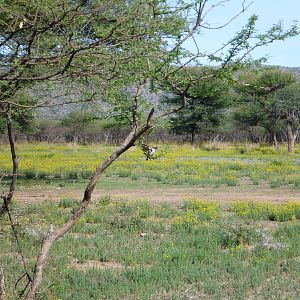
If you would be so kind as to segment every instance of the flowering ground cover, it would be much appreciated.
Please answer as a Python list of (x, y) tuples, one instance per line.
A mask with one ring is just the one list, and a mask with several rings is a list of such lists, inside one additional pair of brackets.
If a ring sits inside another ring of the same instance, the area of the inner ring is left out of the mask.
[[(70, 233), (56, 243), (51, 252), (42, 287), (37, 299), (238, 299), (300, 299), (300, 280), (300, 243), (299, 202), (275, 205), (268, 204), (236, 202), (225, 212), (219, 204), (195, 199), (183, 202), (181, 206), (172, 206), (164, 204), (154, 205), (144, 201), (113, 201), (108, 197), (97, 199)], [(27, 262), (31, 271), (41, 243), (51, 226), (59, 227), (78, 206), (78, 202), (72, 199), (63, 199), (58, 202), (30, 205), (14, 204), (12, 208), (15, 224)], [(18, 251), (7, 219), (1, 220), (0, 243), (0, 263), (3, 267), (10, 299), (16, 299), (17, 295), (12, 292), (15, 283), (23, 271), (19, 261)], [(24, 284), (22, 280), (18, 283), (17, 290), (22, 290)]]
[[(224, 299), (300, 299), (300, 200), (286, 203), (284, 199), (280, 203), (233, 201), (225, 208), (217, 201), (207, 202), (196, 198), (172, 205), (159, 201), (150, 203), (144, 200), (128, 201), (128, 197), (117, 201), (108, 197), (96, 197), (86, 213), (67, 235), (56, 243), (51, 251), (43, 282), (38, 299)], [(159, 150), (155, 159), (146, 162), (140, 147), (132, 148), (107, 170), (101, 183), (108, 191), (112, 184), (122, 192), (123, 186), (147, 189), (176, 187), (188, 190), (197, 187), (241, 190), (251, 187), (263, 190), (267, 186), (269, 191), (280, 187), (285, 191), (296, 191), (300, 186), (300, 149), (296, 149), (295, 156), (288, 156), (285, 149), (274, 150), (270, 147), (225, 145), (219, 148), (213, 147), (165, 146), (159, 145)], [(26, 193), (22, 187), (27, 184), (33, 189), (38, 185), (74, 186), (78, 189), (83, 188), (95, 167), (109, 155), (114, 147), (103, 145), (92, 145), (18, 144), (17, 154), (21, 157), (18, 182), (19, 192)], [(51, 228), (61, 226), (78, 207), (78, 200), (67, 198), (54, 201), (32, 203), (23, 196), (22, 201), (13, 201), (11, 213), (31, 273), (42, 241)], [(17, 294), (13, 292), (14, 285), (23, 273), (17, 246), (7, 217), (0, 220), (0, 265), (4, 270), (9, 299), (17, 299)], [(8, 145), (0, 145), (0, 173), (8, 173), (1, 183), (1, 188), (8, 184), (11, 165)], [(22, 278), (15, 289), (20, 292), (26, 283)]]
[[(293, 188), (300, 188), (300, 149), (296, 149), (295, 156), (288, 156), (285, 148), (275, 150), (270, 147), (225, 145), (219, 148), (207, 147), (191, 148), (193, 147), (171, 145), (167, 147), (159, 145), (159, 150), (155, 159), (146, 162), (140, 147), (133, 147), (106, 171), (105, 176), (113, 178), (127, 178), (138, 183), (139, 179), (143, 178), (147, 181), (170, 185), (218, 186), (259, 185), (266, 184), (271, 187), (289, 186)], [(114, 147), (102, 145), (77, 146), (71, 145), (39, 144), (19, 144), (17, 150), (20, 160), (19, 178), (36, 183), (43, 180), (50, 180), (62, 183), (77, 180), (86, 180), (92, 173), (96, 166), (100, 164), (110, 154)], [(0, 145), (0, 172), (10, 173), (11, 168), (10, 154), (8, 146)]]

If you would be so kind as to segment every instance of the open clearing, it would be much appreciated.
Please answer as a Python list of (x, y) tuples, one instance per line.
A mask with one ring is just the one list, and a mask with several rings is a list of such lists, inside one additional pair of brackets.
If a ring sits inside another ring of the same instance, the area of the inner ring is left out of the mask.
[[(56, 242), (51, 251), (38, 299), (70, 299), (74, 300), (89, 299), (247, 299), (300, 299), (300, 259), (300, 150), (292, 158), (283, 151), (275, 152), (270, 148), (241, 149), (233, 147), (216, 150), (196, 149), (175, 146), (167, 149), (164, 155), (146, 162), (139, 149), (132, 149), (123, 156), (102, 175), (92, 195), (93, 201), (81, 219), (65, 237)], [(105, 146), (83, 146), (69, 147), (65, 145), (23, 144), (20, 150), (22, 154), (17, 186), (11, 211), (29, 269), (33, 270), (36, 259), (45, 236), (50, 230), (61, 227), (78, 208), (88, 181), (95, 167), (108, 156), (113, 147)], [(0, 226), (0, 266), (4, 267), (9, 297), (15, 299), (14, 288), (17, 276), (21, 277), (24, 272), (19, 262), (18, 248), (11, 230), (7, 214)], [(3, 174), (9, 174), (11, 166), (7, 147), (1, 147), (0, 158)], [(8, 175), (1, 181), (0, 190), (9, 189), (10, 179)], [(20, 292), (26, 284), (23, 278), (16, 289)]]
[[(98, 199), (105, 196), (109, 196), (113, 199), (135, 200), (140, 199), (144, 199), (154, 203), (165, 203), (176, 204), (190, 198), (194, 198), (212, 201), (216, 201), (225, 206), (235, 200), (245, 200), (260, 201), (278, 203), (283, 203), (293, 201), (300, 201), (300, 189), (290, 189), (287, 187), (275, 188), (251, 186), (242, 186), (234, 187), (224, 186), (216, 188), (210, 187), (185, 187), (139, 188), (126, 189), (114, 188), (96, 188), (93, 195), (93, 199)], [(84, 189), (65, 188), (61, 187), (45, 188), (38, 187), (36, 188), (31, 187), (18, 190), (15, 194), (15, 199), (19, 202), (25, 203), (40, 202), (51, 200), (57, 201), (64, 198), (72, 198), (80, 200), (83, 194)]]
[[(112, 201), (107, 196), (92, 203), (83, 217), (66, 236), (55, 243), (51, 250), (41, 289), (39, 295), (39, 300), (58, 299), (108, 299), (112, 300), (127, 299), (147, 300), (162, 299), (231, 299), (235, 300), (248, 299), (299, 299), (300, 295), (299, 279), (300, 275), (300, 203), (281, 204), (238, 202), (234, 202), (229, 209), (225, 209), (215, 202), (193, 200), (181, 202), (181, 206), (143, 201)], [(11, 207), (28, 266), (28, 270), (32, 270), (42, 242), (51, 228), (59, 228), (78, 207), (78, 201), (68, 198), (57, 201), (22, 203), (18, 202)], [(0, 233), (1, 250), (0, 255), (0, 264), (5, 270), (9, 299), (16, 299), (14, 291), (16, 277), (21, 277), (24, 272), (19, 262), (18, 248), (10, 229), (7, 215)], [(23, 278), (15, 290), (21, 291), (26, 283)], [(173, 189), (156, 189), (157, 194)], [(140, 189), (133, 191), (138, 196)]]

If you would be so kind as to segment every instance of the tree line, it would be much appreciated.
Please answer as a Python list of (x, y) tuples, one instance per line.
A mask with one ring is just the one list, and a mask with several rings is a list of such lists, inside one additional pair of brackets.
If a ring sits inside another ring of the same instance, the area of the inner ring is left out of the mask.
[[(293, 153), (295, 143), (299, 137), (300, 119), (300, 83), (296, 73), (273, 67), (262, 66), (243, 71), (231, 82), (224, 81), (219, 78), (213, 78), (193, 84), (189, 91), (189, 101), (185, 108), (166, 116), (163, 121), (152, 130), (147, 139), (152, 142), (164, 141), (181, 143), (189, 142), (193, 145), (206, 141), (214, 140), (232, 142), (272, 143), (276, 149), (279, 143), (288, 143), (288, 153)], [(110, 113), (108, 107), (105, 111), (101, 105), (101, 99), (84, 107), (78, 103), (78, 108), (70, 112), (66, 111), (63, 116), (58, 119), (37, 119), (33, 110), (23, 111), (15, 114), (13, 120), (17, 133), (17, 140), (49, 142), (68, 142), (85, 144), (98, 142), (112, 144), (117, 144), (125, 137), (130, 128), (130, 122), (124, 118), (119, 118)], [(163, 103), (160, 110), (171, 109), (180, 103), (180, 95), (176, 95), (176, 91), (169, 93), (161, 91), (156, 101)], [(201, 68), (185, 67), (189, 73), (201, 73)], [(0, 123), (0, 131), (4, 133), (5, 127), (4, 118)], [(144, 97), (148, 97), (153, 103), (153, 93), (147, 93)], [(68, 98), (69, 102), (74, 103), (74, 99)], [(181, 77), (185, 80), (185, 75), (182, 71)], [(152, 88), (148, 84), (148, 89)]]

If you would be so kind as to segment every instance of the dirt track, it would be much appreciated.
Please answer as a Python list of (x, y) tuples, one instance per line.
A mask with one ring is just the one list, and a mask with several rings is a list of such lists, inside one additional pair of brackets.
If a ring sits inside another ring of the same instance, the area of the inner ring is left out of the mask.
[[(221, 187), (217, 188), (209, 187), (179, 187), (136, 189), (96, 189), (93, 194), (93, 199), (98, 199), (104, 196), (110, 196), (114, 199), (125, 199), (129, 200), (144, 199), (154, 203), (160, 203), (165, 202), (174, 204), (179, 203), (188, 198), (199, 198), (213, 201), (217, 201), (224, 205), (228, 204), (233, 201), (239, 200), (267, 201), (280, 203), (292, 201), (300, 201), (300, 189), (276, 188), (274, 189), (266, 187), (246, 186), (243, 187), (237, 186), (235, 187)], [(42, 202), (48, 200), (52, 200), (56, 201), (63, 198), (68, 198), (81, 199), (83, 194), (83, 189), (57, 188), (36, 189), (30, 188), (23, 188), (25, 189), (16, 191), (15, 196), (16, 201), (25, 203), (36, 202)]]

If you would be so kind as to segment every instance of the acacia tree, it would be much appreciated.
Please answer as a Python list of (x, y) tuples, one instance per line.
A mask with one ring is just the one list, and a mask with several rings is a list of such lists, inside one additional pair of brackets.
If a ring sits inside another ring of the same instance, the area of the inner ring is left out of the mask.
[(300, 129), (300, 82), (296, 82), (289, 85), (282, 89), (277, 91), (271, 100), (272, 114), (274, 118), (281, 122), (283, 129), (287, 131), (288, 153), (293, 154), (294, 150), (295, 142), (298, 136)]
[[(23, 105), (14, 99), (15, 93), (23, 87), (38, 81), (54, 81), (78, 78), (82, 80), (92, 80), (102, 95), (117, 112), (130, 120), (131, 130), (122, 144), (95, 170), (85, 190), (80, 207), (62, 227), (49, 233), (44, 240), (32, 276), (28, 276), (28, 290), (25, 299), (34, 299), (42, 281), (43, 270), (52, 244), (72, 228), (88, 207), (96, 184), (102, 173), (123, 153), (133, 146), (138, 139), (153, 126), (153, 122), (158, 118), (183, 108), (189, 103), (189, 91), (194, 83), (214, 77), (230, 78), (233, 71), (241, 68), (242, 62), (254, 48), (298, 34), (295, 26), (285, 32), (279, 23), (263, 34), (257, 34), (254, 27), (257, 17), (253, 16), (237, 35), (218, 50), (211, 53), (201, 52), (198, 46), (196, 53), (183, 52), (185, 41), (208, 27), (206, 18), (215, 6), (222, 5), (224, 0), (211, 5), (209, 1), (205, 0), (187, 4), (183, 1), (173, 2), (172, 7), (164, 1), (64, 1), (50, 0), (45, 4), (42, 0), (9, 2), (5, 0), (1, 3), (1, 14), (3, 21), (1, 25), (2, 67), (0, 72), (1, 86), (0, 108), (6, 119), (14, 163), (13, 178), (16, 179), (18, 165), (14, 145), (11, 123), (11, 110), (15, 107), (24, 108), (33, 108), (29, 105)], [(155, 107), (151, 106), (142, 96), (142, 91), (150, 80), (154, 88), (161, 87), (175, 91), (182, 101), (172, 111), (155, 114)], [(211, 60), (219, 62), (219, 67), (204, 72), (200, 75), (191, 74), (186, 67), (188, 63), (196, 62), (204, 56)], [(15, 179), (8, 195), (3, 195), (6, 210), (15, 188)], [(247, 8), (244, 0), (237, 16)], [(129, 85), (134, 87), (134, 93), (129, 94), (126, 89)], [(186, 79), (182, 81), (179, 71), (186, 73)]]
[(166, 11), (163, 2), (154, 3), (132, 1), (128, 3), (121, 1), (113, 3), (109, 1), (64, 1), (52, 0), (47, 2), (41, 1), (17, 1), (13, 2), (4, 0), (0, 5), (1, 22), (0, 27), (0, 58), (1, 62), (0, 77), (0, 112), (5, 121), (11, 148), (13, 164), (11, 188), (8, 193), (1, 195), (4, 201), (0, 214), (3, 214), (12, 198), (16, 182), (18, 170), (18, 161), (14, 145), (12, 122), (18, 110), (18, 115), (24, 115), (31, 108), (54, 104), (41, 97), (36, 104), (19, 101), (18, 94), (22, 90), (31, 88), (37, 82), (64, 82), (63, 86), (75, 80), (83, 85), (96, 78), (95, 84), (99, 93), (114, 105), (119, 105), (115, 101), (116, 96), (124, 85), (136, 83), (141, 78), (142, 83), (145, 79), (145, 73), (149, 72), (150, 64), (152, 69), (159, 60), (157, 55), (163, 45), (162, 38), (176, 35), (183, 22), (177, 12)]
[[(268, 131), (276, 148), (278, 147), (277, 134), (286, 131), (287, 125), (284, 125), (287, 121), (289, 115), (285, 109), (285, 113), (282, 112), (283, 106), (282, 101), (278, 101), (284, 90), (296, 82), (296, 76), (291, 73), (282, 71), (275, 68), (267, 69), (269, 68), (261, 70), (253, 70), (240, 76), (240, 81), (236, 87), (237, 92), (240, 96), (240, 104), (234, 114), (234, 117), (241, 126), (246, 126), (250, 127), (257, 126), (261, 126)], [(289, 100), (288, 96), (283, 102), (287, 104), (286, 108), (292, 104), (293, 100)], [(292, 110), (297, 108), (295, 104), (291, 106)], [(295, 120), (291, 122), (295, 125)], [(290, 154), (290, 145), (288, 151)]]
[[(228, 85), (223, 80), (215, 78), (212, 78), (192, 85), (187, 94), (189, 101), (185, 108), (179, 111), (170, 117), (170, 129), (178, 134), (190, 134), (191, 138), (191, 143), (194, 147), (195, 141), (195, 135), (199, 133), (207, 133), (212, 131), (215, 126), (219, 125), (224, 109), (229, 103), (229, 94)], [(179, 99), (175, 97), (167, 100), (173, 105), (177, 103), (178, 104)]]

